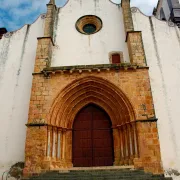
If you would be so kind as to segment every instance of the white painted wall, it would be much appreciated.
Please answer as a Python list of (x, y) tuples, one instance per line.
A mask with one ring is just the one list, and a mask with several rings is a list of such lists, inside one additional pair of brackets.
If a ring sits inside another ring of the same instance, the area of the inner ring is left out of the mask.
[[(180, 39), (180, 33), (178, 27), (169, 27), (166, 21), (160, 21), (153, 17), (149, 18), (138, 11), (133, 14), (133, 19), (135, 30), (142, 32), (147, 62), (150, 68), (150, 77), (152, 88), (157, 118), (159, 118), (158, 125), (163, 165), (165, 170), (174, 169), (180, 170), (180, 119), (179, 121), (180, 113), (180, 95)], [(26, 132), (25, 124), (27, 123), (30, 94), (32, 81), (32, 74), (34, 65), (37, 43), (37, 37), (43, 36), (44, 25), (44, 21), (40, 18), (28, 28), (25, 26), (21, 29), (13, 33), (11, 37), (0, 40), (0, 120), (1, 124), (0, 129), (0, 175), (13, 164), (20, 161), (24, 161), (24, 151)], [(125, 41), (125, 37), (122, 13), (122, 9), (108, 0), (98, 0), (94, 1), (80, 0), (70, 0), (65, 7), (61, 8), (57, 15), (58, 19), (55, 29), (55, 45), (52, 62), (52, 66), (78, 65), (95, 64), (104, 64), (109, 63), (109, 52), (114, 51), (122, 51), (124, 54), (124, 61), (129, 62), (128, 50)], [(89, 36), (80, 34), (75, 28), (76, 21), (82, 16), (91, 14), (96, 15), (103, 20), (103, 26), (102, 30), (95, 34)]]
[[(109, 52), (116, 51), (122, 51), (124, 54), (124, 60), (129, 63), (129, 58), (127, 46), (125, 42), (124, 24), (123, 22), (122, 9), (120, 5), (119, 6), (113, 3), (108, 0), (70, 0), (64, 7), (60, 9), (59, 13), (57, 14), (58, 18), (57, 25), (55, 32), (55, 42), (56, 46), (54, 49), (53, 57), (51, 66), (64, 66), (77, 65), (100, 64), (109, 64)], [(95, 15), (101, 18), (103, 24), (103, 28), (98, 33), (88, 36), (80, 33), (76, 30), (75, 25), (77, 20), (84, 15)]]
[[(133, 13), (133, 19), (135, 30), (142, 31), (144, 46), (148, 65), (150, 68), (150, 77), (153, 95), (156, 114), (158, 121), (158, 126), (160, 142), (162, 159), (163, 166), (166, 172), (170, 169), (177, 169), (180, 173), (180, 30), (176, 27), (170, 27), (167, 22), (161, 21), (153, 17), (147, 17), (138, 11), (135, 13)], [(178, 176), (173, 179), (180, 179), (180, 176)]]
[(0, 123), (1, 121), (0, 130), (0, 177), (4, 171), (8, 170), (10, 166), (17, 162), (24, 161), (25, 143), (26, 132), (26, 128), (25, 124), (27, 123), (28, 115), (29, 103), (31, 90), (32, 80), (32, 74), (34, 66), (36, 52), (37, 42), (37, 37), (42, 37), (44, 30), (44, 20), (39, 17), (36, 22), (28, 27), (27, 25), (21, 29), (15, 32), (13, 32), (10, 38), (3, 37), (0, 41)]

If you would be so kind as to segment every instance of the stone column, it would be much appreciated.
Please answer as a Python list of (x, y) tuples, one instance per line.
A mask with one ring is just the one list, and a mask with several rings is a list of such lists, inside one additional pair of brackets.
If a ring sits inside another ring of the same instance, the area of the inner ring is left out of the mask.
[(36, 57), (34, 69), (34, 74), (39, 73), (45, 68), (50, 66), (52, 53), (52, 48), (54, 44), (53, 43), (51, 39), (52, 38), (44, 37), (40, 37), (39, 39), (38, 37), (38, 42), (36, 54)]
[(48, 128), (47, 141), (47, 151), (46, 156), (47, 154), (47, 159), (50, 159), (51, 157), (51, 146), (52, 148), (51, 140), (52, 132), (51, 134), (51, 130), (52, 129)]
[(133, 32), (128, 32), (127, 35), (127, 43), (129, 52), (130, 60), (132, 64), (135, 64), (139, 66), (146, 66), (146, 61), (144, 49), (142, 37), (142, 33), (139, 31), (131, 31)]
[(114, 164), (115, 166), (119, 165), (121, 153), (120, 155), (121, 152), (120, 149), (120, 141), (119, 130), (117, 129), (113, 129), (113, 133), (114, 147)]
[[(48, 135), (48, 130), (47, 113), (43, 113), (43, 107), (46, 103), (45, 98), (46, 95), (41, 93), (39, 89), (45, 87), (44, 83), (47, 79), (41, 73), (43, 69), (49, 66), (51, 61), (52, 52), (52, 48), (54, 44), (52, 38), (53, 34), (53, 30), (54, 16), (56, 8), (55, 1), (51, 0), (47, 5), (47, 13), (45, 21), (44, 37), (38, 37), (38, 43), (37, 47), (35, 64), (34, 69), (32, 86), (28, 120), (27, 127), (26, 145), (25, 150), (25, 163), (24, 174), (28, 175), (28, 174), (40, 172), (42, 170), (49, 170), (51, 165), (52, 148), (52, 144), (48, 144), (48, 142), (52, 143), (51, 138), (52, 140), (52, 135)], [(47, 145), (51, 146), (49, 147), (48, 154), (47, 153)], [(47, 154), (49, 157), (47, 159)]]
[(123, 128), (124, 135), (124, 139), (125, 143), (124, 141), (125, 149), (125, 165), (128, 165), (129, 163), (129, 150), (128, 137), (128, 133), (126, 125), (124, 125)]
[(137, 136), (136, 123), (135, 122), (133, 123), (132, 124), (133, 133), (132, 131), (133, 135), (134, 143), (134, 150), (135, 158), (138, 158), (139, 157), (138, 153), (139, 155), (138, 150), (138, 145)]
[(133, 142), (132, 131), (131, 124), (128, 124), (127, 127), (128, 134), (129, 140), (129, 165), (132, 165), (133, 164), (133, 160), (134, 156), (132, 155), (134, 155), (133, 150)]
[(47, 135), (48, 129), (47, 131), (47, 126), (40, 126), (32, 125), (27, 127), (26, 141), (25, 150), (25, 166), (24, 171), (23, 171), (25, 176), (28, 176), (34, 173), (40, 173), (42, 169), (49, 169), (49, 164), (44, 164), (45, 156), (46, 158), (47, 140)]
[(130, 5), (130, 0), (122, 0), (122, 6), (124, 22), (124, 26), (126, 35), (126, 40), (128, 47), (129, 52), (130, 60), (132, 64), (136, 64), (139, 66), (146, 66), (146, 62), (144, 50), (142, 38), (142, 35), (140, 31), (134, 31), (133, 21), (132, 16)]
[(134, 164), (136, 169), (137, 168), (143, 167), (146, 172), (151, 172), (155, 174), (159, 174), (163, 173), (161, 163), (160, 148), (158, 136), (157, 126), (157, 122), (154, 120), (143, 120), (145, 121), (140, 121), (136, 123), (137, 127), (138, 138), (139, 152), (139, 159), (135, 159)]
[(58, 130), (57, 137), (57, 159), (60, 160), (61, 158), (61, 148), (62, 150), (61, 145), (62, 139), (61, 141), (62, 134), (60, 130)]
[(50, 0), (50, 1), (47, 5), (47, 10), (45, 24), (44, 36), (47, 37), (51, 37), (52, 39), (53, 35), (54, 21), (56, 9), (55, 1), (54, 0)]
[(66, 129), (62, 129), (62, 139), (61, 137), (62, 141), (61, 145), (62, 143), (62, 147), (61, 154), (62, 152), (61, 156), (62, 160), (61, 161), (63, 168), (64, 168), (68, 167), (66, 165), (66, 134), (67, 130)]
[(122, 0), (121, 4), (122, 6), (123, 13), (124, 23), (125, 31), (126, 33), (132, 31), (134, 31), (134, 29), (132, 17), (130, 5), (130, 0)]
[(57, 153), (57, 128), (55, 127), (53, 127), (53, 131), (52, 135), (53, 133), (52, 140), (52, 157), (54, 161), (56, 161)]
[(121, 154), (120, 165), (124, 165), (125, 161), (125, 152), (124, 139), (124, 135), (123, 128), (121, 127), (119, 128), (120, 142)]
[(52, 48), (54, 45), (53, 38), (54, 20), (55, 15), (56, 11), (56, 7), (55, 2), (54, 0), (50, 0), (50, 1), (47, 5), (47, 10), (45, 22), (44, 37), (39, 37), (38, 39), (38, 43), (36, 57), (34, 72), (34, 73), (38, 73), (42, 71), (45, 68), (50, 66), (52, 53)]
[(72, 161), (72, 130), (70, 129), (68, 129), (65, 134), (65, 146), (64, 150), (65, 154), (64, 153), (66, 167), (68, 167), (68, 168), (73, 166)]

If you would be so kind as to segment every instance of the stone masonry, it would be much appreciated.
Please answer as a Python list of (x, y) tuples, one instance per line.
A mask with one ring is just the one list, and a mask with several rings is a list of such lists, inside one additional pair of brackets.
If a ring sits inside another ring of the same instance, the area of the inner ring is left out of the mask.
[(33, 76), (33, 80), (29, 110), (29, 116), (27, 126), (24, 175), (30, 175), (34, 173), (38, 173), (44, 170), (54, 170), (60, 168), (72, 167), (72, 130), (74, 118), (81, 108), (90, 103), (94, 103), (100, 106), (107, 112), (111, 119), (114, 139), (114, 165), (133, 165), (137, 168), (143, 168), (145, 171), (157, 174), (162, 173), (160, 150), (157, 128), (157, 120), (155, 115), (149, 77), (148, 68), (145, 62), (145, 57), (141, 35), (141, 32), (137, 32), (133, 31), (133, 27), (131, 14), (129, 0), (122, 0), (122, 5), (125, 24), (125, 31), (127, 34), (127, 42), (132, 63), (115, 65), (111, 64), (105, 65), (74, 66), (68, 67), (50, 67), (52, 50), (54, 44), (52, 40), (52, 23), (55, 10), (54, 0), (49, 2), (44, 37), (38, 38), (38, 44), (34, 71)]
[(131, 63), (133, 63), (144, 66), (146, 65), (145, 54), (142, 39), (142, 35), (140, 31), (139, 32), (135, 31), (134, 30), (132, 17), (130, 5), (130, 0), (123, 0), (122, 3), (123, 14), (124, 20), (124, 24), (126, 35), (126, 39), (128, 47), (130, 58)]

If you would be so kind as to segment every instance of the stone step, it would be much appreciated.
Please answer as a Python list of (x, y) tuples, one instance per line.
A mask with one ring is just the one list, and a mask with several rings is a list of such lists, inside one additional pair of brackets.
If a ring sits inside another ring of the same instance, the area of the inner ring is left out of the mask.
[(131, 169), (126, 168), (122, 169), (78, 169), (71, 169), (63, 171), (64, 170), (55, 171), (51, 171), (39, 174), (38, 176), (34, 176), (29, 178), (30, 179), (22, 179), (25, 180), (172, 180), (172, 178), (165, 178), (164, 175), (154, 175), (150, 173), (146, 173), (142, 170), (133, 170)]

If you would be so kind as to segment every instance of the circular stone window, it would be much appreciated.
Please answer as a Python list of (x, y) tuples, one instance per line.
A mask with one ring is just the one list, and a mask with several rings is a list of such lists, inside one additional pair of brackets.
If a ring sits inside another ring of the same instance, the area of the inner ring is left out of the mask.
[(99, 17), (92, 15), (87, 15), (85, 16), (84, 16), (77, 20), (76, 24), (76, 28), (80, 33), (88, 35), (93, 34), (99, 31), (102, 27), (102, 21)]

